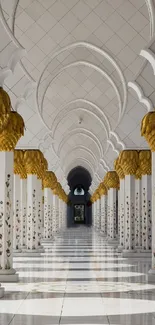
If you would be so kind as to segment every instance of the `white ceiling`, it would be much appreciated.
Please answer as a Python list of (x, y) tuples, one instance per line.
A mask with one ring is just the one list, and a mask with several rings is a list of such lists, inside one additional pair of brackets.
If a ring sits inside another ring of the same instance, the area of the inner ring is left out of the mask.
[[(146, 0), (18, 0), (12, 0), (12, 7), (9, 0), (1, 0), (0, 53), (0, 59), (1, 75), (5, 69), (12, 67), (13, 73), (5, 74), (4, 83), (5, 88), (9, 93), (12, 101), (12, 105), (23, 116), (26, 126), (25, 136), (18, 143), (19, 148), (41, 148), (49, 162), (49, 168), (53, 169), (67, 191), (67, 184), (66, 177), (71, 168), (81, 165), (89, 170), (93, 179), (93, 184), (97, 185), (103, 177), (105, 172), (113, 167), (113, 162), (119, 151), (125, 148), (143, 148), (148, 146), (140, 135), (140, 122), (146, 111), (146, 106), (140, 102), (135, 91), (128, 87), (128, 82), (136, 80), (148, 98), (154, 98), (154, 77), (149, 64), (146, 65), (146, 60), (140, 55), (140, 51), (145, 48), (153, 37), (153, 18), (149, 14), (154, 1)], [(114, 131), (114, 136), (110, 133)]]

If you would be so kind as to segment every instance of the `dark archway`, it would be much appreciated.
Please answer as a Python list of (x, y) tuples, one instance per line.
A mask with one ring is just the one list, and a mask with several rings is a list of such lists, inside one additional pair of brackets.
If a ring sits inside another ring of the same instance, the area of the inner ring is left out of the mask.
[[(90, 173), (84, 168), (80, 166), (78, 166), (71, 170), (67, 177), (69, 188), (70, 186), (69, 201), (67, 217), (67, 221), (68, 227), (71, 227), (81, 223), (83, 223), (89, 227), (92, 223), (92, 209), (90, 201), (90, 195), (88, 191), (91, 184), (92, 180)], [(78, 207), (83, 208), (84, 220), (76, 218), (76, 210)], [(81, 192), (80, 190), (81, 187)], [(84, 191), (84, 196), (83, 194)]]

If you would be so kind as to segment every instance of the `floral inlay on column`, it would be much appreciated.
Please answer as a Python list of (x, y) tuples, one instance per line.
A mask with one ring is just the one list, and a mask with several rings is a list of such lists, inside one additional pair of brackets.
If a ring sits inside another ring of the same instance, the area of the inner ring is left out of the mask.
[(116, 172), (117, 171), (110, 171), (105, 175), (104, 182), (108, 190), (108, 197), (109, 215), (108, 214), (109, 221), (108, 219), (109, 225), (108, 238), (111, 242), (112, 241), (117, 239), (116, 224), (116, 207), (117, 191), (119, 187), (119, 178)]
[[(3, 274), (7, 274), (9, 280), (17, 281), (18, 277), (12, 267), (13, 238), (13, 160), (14, 150), (16, 146), (18, 141), (24, 134), (24, 122), (21, 116), (16, 112), (11, 110), (11, 104), (10, 99), (7, 93), (0, 87), (0, 178), (1, 182), (0, 191), (0, 282), (1, 280), (1, 275), (3, 278)], [(7, 272), (9, 269), (9, 273)]]
[(98, 189), (99, 189), (100, 198), (101, 202), (101, 230), (104, 236), (108, 235), (107, 234), (107, 189), (104, 183), (105, 182), (101, 182)]
[[(26, 150), (24, 153), (24, 158), (25, 168), (28, 176), (27, 181), (27, 249), (30, 251), (34, 251), (39, 249), (41, 237), (41, 232), (40, 234), (41, 229), (40, 224), (42, 224), (41, 215), (41, 207), (42, 187), (40, 181), (44, 174), (46, 166), (45, 162), (45, 158), (40, 150)], [(38, 192), (38, 188), (40, 188), (40, 192)], [(39, 217), (38, 219), (38, 215), (39, 213)]]
[(141, 171), (142, 177), (141, 184), (142, 182), (142, 223), (141, 227), (142, 231), (142, 251), (151, 251), (152, 247), (152, 226), (151, 205), (151, 175), (152, 171), (151, 162), (151, 151), (149, 150), (143, 150), (139, 152), (139, 158)]
[[(141, 176), (142, 176), (140, 167), (138, 167), (138, 168), (135, 175), (135, 249), (139, 251), (142, 247), (142, 217), (141, 200)], [(139, 152), (138, 153), (139, 155)]]
[(124, 242), (125, 222), (124, 205), (125, 207), (125, 185), (124, 187), (125, 182), (125, 180), (124, 182), (125, 176), (123, 170), (120, 163), (120, 159), (118, 158), (117, 158), (114, 163), (114, 167), (119, 177), (120, 182), (119, 199), (119, 203), (118, 201), (119, 207), (119, 242), (119, 248), (122, 249), (124, 248)]
[(135, 243), (135, 177), (139, 164), (139, 159), (138, 152), (135, 150), (125, 150), (120, 153), (119, 160), (121, 167), (125, 176), (125, 251), (131, 252), (134, 251)]

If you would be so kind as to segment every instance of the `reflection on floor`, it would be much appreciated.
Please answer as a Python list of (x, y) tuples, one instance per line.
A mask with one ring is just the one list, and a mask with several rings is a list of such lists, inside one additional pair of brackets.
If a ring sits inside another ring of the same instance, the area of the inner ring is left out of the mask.
[(45, 253), (38, 257), (14, 257), (14, 266), (17, 270), (20, 276), (20, 280), (19, 284), (9, 283), (4, 284), (6, 292), (5, 297), (0, 300), (0, 325), (40, 325), (63, 324), (97, 324), (130, 325), (155, 325), (155, 284), (147, 284), (146, 279), (146, 275), (151, 265), (150, 260), (140, 259), (126, 259), (121, 257), (112, 246), (108, 246), (106, 240), (92, 230), (84, 227), (68, 230), (63, 234), (59, 234), (54, 242), (45, 245)]

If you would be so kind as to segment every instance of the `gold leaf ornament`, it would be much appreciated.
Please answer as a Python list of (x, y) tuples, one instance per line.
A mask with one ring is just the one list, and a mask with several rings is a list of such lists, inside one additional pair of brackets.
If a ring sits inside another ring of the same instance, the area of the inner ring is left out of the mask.
[(0, 88), (0, 132), (2, 132), (5, 127), (6, 129), (7, 124), (9, 120), (11, 109), (11, 101), (9, 96), (5, 90), (1, 87)]
[(42, 167), (42, 162), (44, 157), (41, 151), (39, 150), (25, 150), (24, 155), (24, 163), (27, 174), (32, 175), (37, 175), (39, 179), (41, 173)]
[(10, 151), (14, 150), (16, 146), (18, 141), (19, 141), (20, 137), (24, 135), (24, 126), (25, 128), (23, 117), (22, 119), (21, 115), (16, 112), (10, 112), (9, 115), (8, 123), (7, 123), (5, 128), (0, 132), (0, 151)]
[(27, 175), (26, 170), (24, 164), (24, 151), (22, 150), (14, 150), (14, 174), (16, 174), (20, 175), (21, 179), (26, 179), (27, 177)]
[(135, 175), (137, 170), (139, 166), (139, 158), (138, 151), (136, 150), (125, 150), (121, 152), (119, 156), (119, 163), (123, 171), (124, 175)]
[(125, 177), (123, 170), (119, 161), (119, 156), (114, 162), (114, 166), (115, 170), (117, 173), (119, 177), (119, 179), (124, 179)]
[(151, 161), (151, 151), (149, 150), (141, 150), (139, 153), (139, 163), (141, 171), (141, 174), (144, 175), (151, 175), (152, 166), (150, 165), (152, 164)]
[(148, 112), (144, 117), (142, 120), (141, 125), (141, 136), (144, 136), (149, 145), (150, 148), (154, 153), (155, 149), (155, 112)]
[(52, 190), (56, 187), (57, 181), (57, 179), (54, 173), (50, 171), (46, 171), (44, 175), (43, 182), (43, 187), (46, 188), (50, 188)]
[(105, 183), (107, 188), (109, 189), (112, 188), (119, 189), (119, 178), (116, 172), (117, 171), (110, 171), (108, 172), (107, 172), (106, 176), (105, 174), (104, 183)]
[(107, 189), (104, 183), (105, 182), (101, 182), (98, 189), (100, 196), (105, 195), (107, 195)]

